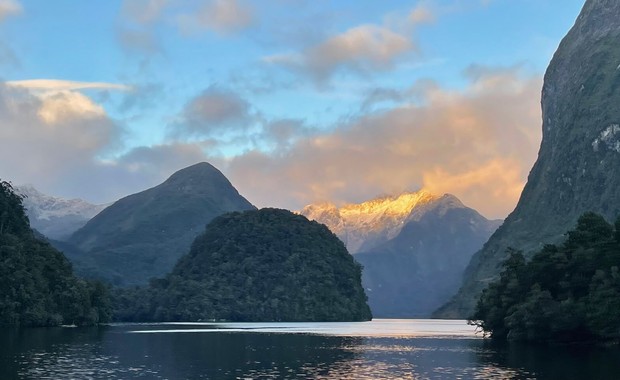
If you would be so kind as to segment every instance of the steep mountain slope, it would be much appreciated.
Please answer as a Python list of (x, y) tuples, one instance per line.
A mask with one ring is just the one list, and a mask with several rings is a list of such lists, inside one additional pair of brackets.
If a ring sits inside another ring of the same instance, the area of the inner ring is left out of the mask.
[(61, 240), (66, 239), (74, 232), (83, 226), (93, 217), (109, 205), (94, 205), (80, 199), (65, 199), (44, 194), (40, 192), (30, 185), (24, 185), (15, 187), (16, 192), (24, 196), (23, 204), (32, 227), (47, 237)]
[(239, 194), (222, 173), (208, 163), (200, 163), (176, 172), (162, 184), (142, 192), (123, 198), (104, 210), (71, 236), (67, 245), (62, 247), (70, 258), (77, 263), (77, 267), (82, 273), (90, 276), (101, 277), (118, 285), (145, 284), (151, 277), (160, 277), (170, 271), (178, 258), (187, 252), (194, 238), (204, 230), (204, 226), (215, 217), (227, 212), (256, 209), (248, 201)]
[[(164, 279), (154, 281), (136, 297), (122, 298), (117, 318), (162, 321), (230, 320), (235, 321), (362, 321), (371, 319), (371, 315), (361, 283), (361, 270), (339, 239), (324, 226), (288, 211), (275, 209), (263, 209), (239, 213), (229, 213), (214, 219), (194, 242), (190, 251), (180, 259), (171, 273)], [(126, 292), (133, 295), (133, 289)]]
[(426, 191), (422, 190), (418, 192), (404, 193), (395, 197), (386, 197), (374, 199), (360, 204), (349, 204), (339, 208), (330, 203), (310, 205), (303, 208), (299, 213), (310, 219), (326, 225), (344, 242), (350, 253), (355, 254), (361, 251), (369, 250), (393, 238), (398, 235), (414, 209), (440, 198)]
[(472, 256), (498, 227), (501, 221), (490, 221), (474, 210), (466, 207), (455, 197), (451, 195), (444, 196), (414, 209), (408, 220), (396, 237), (376, 247), (370, 251), (356, 254), (355, 258), (364, 266), (363, 283), (369, 298), (369, 302), (374, 315), (380, 317), (429, 317), (434, 310), (445, 302), (457, 291), (462, 280), (463, 273)]
[(481, 290), (498, 275), (500, 264), (507, 257), (506, 248), (511, 247), (523, 250), (528, 258), (545, 243), (556, 243), (564, 239), (563, 233), (573, 227), (582, 213), (589, 211), (597, 212), (612, 221), (620, 214), (620, 101), (620, 4), (617, 0), (587, 0), (574, 26), (562, 41), (547, 70), (542, 91), (543, 137), (538, 158), (531, 172), (518, 204), (506, 221), (474, 257), (467, 269), (462, 287), (453, 300), (435, 314), (440, 317), (465, 317), (471, 314)]

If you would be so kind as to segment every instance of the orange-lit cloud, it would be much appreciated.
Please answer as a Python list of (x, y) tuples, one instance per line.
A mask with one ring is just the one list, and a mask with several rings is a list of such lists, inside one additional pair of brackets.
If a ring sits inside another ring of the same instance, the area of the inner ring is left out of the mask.
[(319, 83), (324, 83), (336, 72), (340, 70), (348, 70), (365, 73), (390, 69), (404, 54), (415, 50), (415, 46), (407, 36), (400, 34), (385, 27), (371, 24), (367, 24), (351, 28), (340, 34), (331, 37), (326, 40), (299, 53), (278, 54), (262, 58), (265, 62), (282, 66), (309, 76)]
[(505, 217), (514, 207), (536, 155), (540, 141), (540, 99), (541, 77), (522, 77), (516, 69), (497, 71), (478, 68), (479, 72), (467, 89), (462, 91), (447, 91), (434, 86), (426, 86), (425, 104), (405, 104), (383, 112), (364, 116), (340, 126), (335, 132), (302, 138), (289, 149), (276, 155), (254, 151), (227, 161), (225, 170), (241, 193), (260, 206), (273, 205), (283, 207), (298, 208), (308, 203), (326, 200), (338, 203), (362, 201), (379, 195), (427, 187), (433, 191), (453, 193), (465, 203), (490, 217)]

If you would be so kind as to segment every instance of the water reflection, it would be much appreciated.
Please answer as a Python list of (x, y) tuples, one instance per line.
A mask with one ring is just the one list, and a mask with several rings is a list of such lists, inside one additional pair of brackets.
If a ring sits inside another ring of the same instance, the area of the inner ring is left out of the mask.
[[(8, 329), (0, 330), (0, 379), (245, 379), (466, 379), (598, 379), (615, 378), (619, 372), (620, 354), (617, 349), (536, 348), (520, 346), (494, 347), (468, 333), (462, 322), (453, 324), (438, 322), (434, 336), (430, 321), (379, 321), (368, 324), (200, 324), (124, 325), (102, 328)], [(447, 334), (450, 329), (458, 332), (454, 335)]]
[[(491, 368), (502, 367), (515, 369), (521, 374), (530, 374), (527, 378), (579, 380), (584, 379), (618, 379), (620, 375), (620, 350), (616, 347), (566, 346), (538, 346), (519, 344), (497, 345), (486, 342), (479, 352), (478, 359), (483, 365)], [(520, 379), (525, 377), (516, 376), (512, 378)]]

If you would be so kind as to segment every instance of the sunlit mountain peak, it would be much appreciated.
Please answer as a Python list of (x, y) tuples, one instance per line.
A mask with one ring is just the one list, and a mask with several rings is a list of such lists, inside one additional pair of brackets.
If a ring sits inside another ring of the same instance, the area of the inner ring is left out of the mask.
[(405, 223), (416, 209), (442, 198), (423, 189), (416, 192), (406, 192), (398, 195), (380, 197), (357, 204), (348, 204), (338, 207), (332, 203), (325, 202), (309, 205), (303, 208), (299, 213), (310, 219), (315, 220), (326, 225), (344, 242), (351, 253), (356, 253), (377, 243), (391, 239), (399, 233)]

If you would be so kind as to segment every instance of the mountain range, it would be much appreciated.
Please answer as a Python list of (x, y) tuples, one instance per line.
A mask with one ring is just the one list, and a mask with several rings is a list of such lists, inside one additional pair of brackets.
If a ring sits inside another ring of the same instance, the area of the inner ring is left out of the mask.
[(616, 0), (588, 0), (572, 28), (560, 44), (546, 72), (542, 91), (543, 137), (538, 156), (516, 208), (480, 251), (476, 253), (466, 271), (463, 284), (457, 295), (436, 313), (436, 317), (467, 317), (471, 315), (481, 291), (492, 281), (498, 277), (502, 262), (508, 257), (508, 248), (522, 250), (527, 259), (548, 243), (558, 243), (565, 240), (564, 233), (575, 226), (580, 215), (589, 211), (597, 213), (612, 222), (620, 213), (620, 74), (620, 3)]
[(67, 239), (71, 234), (83, 226), (93, 217), (104, 209), (109, 204), (98, 205), (92, 204), (80, 199), (67, 199), (46, 195), (38, 191), (31, 185), (22, 185), (15, 188), (16, 192), (24, 197), (23, 204), (32, 227), (47, 237), (52, 239), (61, 240)]
[(438, 199), (438, 197), (426, 191), (422, 190), (417, 192), (409, 192), (394, 196), (381, 197), (358, 204), (347, 204), (339, 208), (333, 203), (312, 204), (303, 208), (299, 213), (311, 220), (315, 220), (328, 226), (345, 244), (350, 253), (355, 254), (359, 252), (366, 251), (397, 236), (405, 224), (411, 217), (412, 211), (417, 207)]
[(429, 317), (434, 310), (445, 302), (457, 291), (462, 279), (462, 275), (472, 255), (478, 250), (502, 222), (498, 220), (488, 220), (474, 210), (463, 205), (455, 196), (448, 194), (440, 196), (422, 190), (391, 197), (382, 197), (358, 204), (349, 204), (339, 208), (332, 204), (319, 204), (306, 206), (299, 213), (328, 226), (347, 246), (364, 268), (362, 278), (373, 314), (379, 317)]
[[(465, 206), (454, 196), (447, 194), (440, 196), (421, 190), (393, 196), (385, 196), (357, 204), (349, 204), (341, 207), (328, 203), (309, 205), (298, 213), (324, 224), (344, 242), (348, 249), (364, 267), (362, 280), (374, 315), (381, 317), (427, 317), (458, 290), (463, 272), (473, 253), (477, 251), (501, 222), (488, 220), (474, 210)], [(255, 209), (216, 168), (205, 162), (178, 171), (161, 185), (121, 199), (100, 212), (70, 236), (49, 234), (47, 229), (40, 229), (57, 248), (65, 252), (75, 266), (77, 273), (92, 278), (98, 278), (119, 286), (139, 285), (169, 273), (178, 259), (188, 251), (193, 240), (213, 218), (227, 212)], [(79, 200), (64, 200), (43, 195), (29, 186), (22, 191), (28, 194), (29, 208), (36, 220), (50, 219), (58, 230), (62, 226), (66, 232), (70, 227), (62, 217), (80, 215), (83, 224), (87, 214), (102, 208)]]

